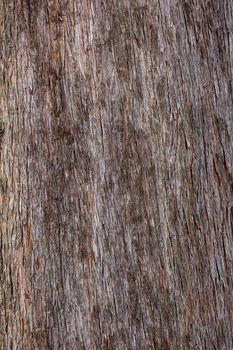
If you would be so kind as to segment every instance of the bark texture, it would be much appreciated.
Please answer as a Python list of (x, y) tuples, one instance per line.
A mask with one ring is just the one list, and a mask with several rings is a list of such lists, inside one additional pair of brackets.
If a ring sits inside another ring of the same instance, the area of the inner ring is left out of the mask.
[(0, 346), (2, 350), (59, 349), (75, 350), (88, 349), (118, 350), (233, 349), (233, 279), (233, 128), (232, 83), (233, 53), (233, 4), (230, 0), (0, 0), (0, 158), (0, 230), (0, 292)]

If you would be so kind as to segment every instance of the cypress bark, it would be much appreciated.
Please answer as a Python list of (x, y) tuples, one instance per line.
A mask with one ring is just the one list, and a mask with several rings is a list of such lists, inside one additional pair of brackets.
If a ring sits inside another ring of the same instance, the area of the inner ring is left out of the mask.
[(233, 4), (228, 0), (52, 0), (0, 0), (0, 218), (0, 279), (0, 342), (2, 350), (59, 349), (115, 349), (120, 350), (225, 349), (233, 349), (232, 276), (233, 181), (232, 84), (233, 44), (232, 36)]

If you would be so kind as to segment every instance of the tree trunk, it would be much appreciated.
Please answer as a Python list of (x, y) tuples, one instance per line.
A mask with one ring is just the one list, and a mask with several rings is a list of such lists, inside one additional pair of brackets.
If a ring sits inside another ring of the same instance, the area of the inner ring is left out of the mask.
[(0, 56), (0, 122), (1, 164), (0, 169), (1, 257), (0, 261), (1, 291), (0, 342), (2, 350), (57, 349), (77, 350), (81, 349), (144, 350), (233, 349), (233, 279), (233, 196), (233, 117), (231, 72), (233, 67), (233, 2), (228, 0), (30, 0), (0, 0)]

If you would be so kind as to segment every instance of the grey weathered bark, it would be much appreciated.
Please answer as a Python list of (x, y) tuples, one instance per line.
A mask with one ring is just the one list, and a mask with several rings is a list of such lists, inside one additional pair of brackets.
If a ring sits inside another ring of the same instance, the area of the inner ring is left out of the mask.
[(1, 288), (0, 349), (139, 349), (233, 349), (232, 289), (233, 165), (232, 103), (232, 66), (233, 62), (232, 19), (233, 4), (231, 0), (53, 0), (0, 0), (1, 25), (0, 124), (1, 164), (0, 169), (1, 257), (0, 262)]

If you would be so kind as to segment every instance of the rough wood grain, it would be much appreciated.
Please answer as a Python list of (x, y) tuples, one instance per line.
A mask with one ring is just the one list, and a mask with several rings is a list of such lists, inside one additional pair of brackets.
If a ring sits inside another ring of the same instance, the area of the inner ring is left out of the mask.
[(2, 350), (57, 349), (77, 350), (86, 349), (140, 350), (233, 349), (232, 277), (233, 271), (233, 131), (232, 80), (233, 58), (233, 2), (229, 0), (0, 0), (0, 158), (0, 204), (1, 224), (0, 257), (1, 295), (0, 344)]

